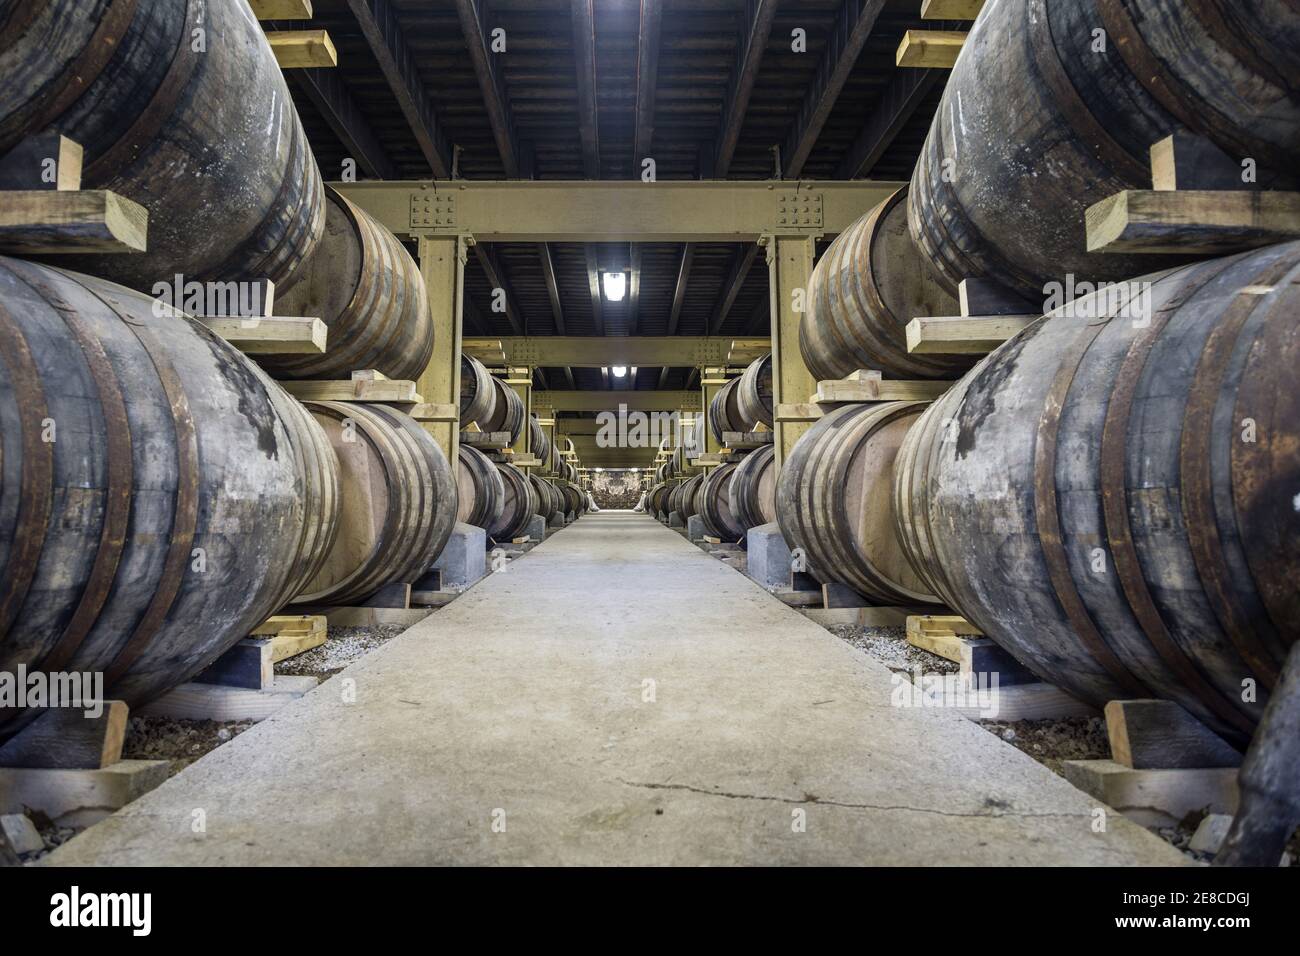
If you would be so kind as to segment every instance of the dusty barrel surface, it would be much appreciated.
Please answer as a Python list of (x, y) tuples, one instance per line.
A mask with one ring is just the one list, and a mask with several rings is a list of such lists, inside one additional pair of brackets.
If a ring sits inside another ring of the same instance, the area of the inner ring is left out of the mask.
[(739, 402), (739, 390), (741, 379), (737, 377), (727, 381), (712, 398), (707, 412), (708, 424), (715, 441), (719, 444), (723, 443), (725, 432), (742, 432), (748, 430), (751, 423), (747, 422), (742, 418)]
[[(337, 464), (323, 433), (297, 403), (242, 355), (202, 326), (179, 314), (155, 314), (153, 300), (106, 281), (19, 260), (0, 258), (0, 670), (103, 672), (105, 694), (138, 705), (191, 678), (287, 601), (320, 564), (338, 528)], [(23, 719), (18, 711), (0, 709), (0, 736)]]
[(109, 189), (145, 206), (149, 213), (147, 253), (68, 257), (66, 265), (146, 290), (179, 274), (196, 281), (268, 278), (283, 286), (315, 248), (324, 224), (321, 178), (280, 69), (260, 27), (245, 2), (201, 0), (0, 0), (0, 156), (30, 135), (52, 127), (84, 147), (83, 189)]
[(736, 465), (728, 486), (729, 508), (742, 531), (764, 524), (776, 521), (776, 476), (774, 446), (768, 445), (748, 453)]
[(524, 534), (532, 515), (536, 513), (539, 507), (538, 493), (522, 470), (509, 463), (499, 462), (495, 464), (502, 480), (504, 490), (501, 512), (487, 529), (489, 536), (500, 542), (508, 542)]
[(937, 603), (937, 599), (908, 561), (894, 529), (892, 496), (895, 459), (905, 434), (912, 428), (926, 406), (918, 401), (844, 405), (824, 415), (797, 441), (778, 478), (776, 490), (777, 519), (788, 546), (803, 550), (810, 572), (821, 582), (841, 582), (867, 597), (888, 604)]
[(741, 419), (751, 427), (760, 423), (770, 427), (773, 423), (772, 358), (770, 353), (750, 363), (740, 377), (737, 389), (737, 402)]
[[(1046, 317), (998, 349), (925, 413), (901, 450), (895, 491), (899, 533), (911, 558), (939, 594), (1039, 675), (1093, 704), (1127, 696), (1172, 698), (1219, 731), (1241, 739), (1256, 723), (1287, 651), (1300, 633), (1300, 414), (1295, 370), (1300, 366), (1300, 242), (1200, 264), (1155, 277), (1149, 319), (1092, 314), (1093, 297)], [(1242, 681), (1251, 678), (1260, 686), (1258, 701), (1242, 701)]]
[(470, 355), (462, 354), (459, 407), (461, 429), (465, 428), (473, 422), (481, 426), (492, 417), (496, 405), (496, 389), (492, 382), (492, 378), (482, 362)]
[(409, 416), (384, 405), (350, 402), (311, 401), (304, 404), (328, 436), (339, 463), (341, 509), (338, 535), (324, 563), (296, 598), (296, 603), (342, 605), (364, 599), (386, 585), (415, 581), (429, 569), (447, 542), (456, 519), (458, 500), (455, 478), (446, 457), (433, 437)]
[(485, 420), (478, 423), (484, 432), (509, 432), (512, 443), (517, 440), (525, 425), (526, 415), (523, 401), (515, 390), (500, 379), (493, 376), (488, 376), (495, 394), (492, 412)]
[(730, 491), (737, 466), (731, 462), (711, 468), (704, 476), (697, 491), (696, 502), (698, 512), (708, 532), (724, 542), (735, 542), (744, 536), (745, 531), (731, 507)]
[(328, 327), (326, 353), (313, 355), (259, 355), (259, 363), (281, 378), (346, 378), (353, 370), (374, 369), (393, 379), (416, 380), (425, 369), (433, 352), (434, 331), (425, 282), (416, 262), (389, 230), (334, 190), (326, 188), (326, 224), (323, 238), (304, 266), (294, 287), (276, 299), (275, 312), (280, 315), (320, 317)]
[(456, 472), (458, 493), (457, 521), (484, 528), (490, 527), (499, 517), (504, 507), (505, 490), (503, 480), (494, 463), (476, 448), (462, 444), (458, 446), (458, 464)]
[(554, 484), (530, 471), (528, 477), (536, 492), (538, 500), (538, 514), (549, 520), (551, 516), (560, 510), (560, 495)]
[(944, 287), (944, 281), (910, 237), (907, 219), (906, 185), (839, 234), (816, 265), (809, 282), (808, 309), (799, 326), (800, 351), (810, 372), (818, 379), (840, 379), (859, 369), (877, 370), (890, 378), (956, 378), (974, 363), (971, 356), (909, 354), (906, 341), (906, 325), (917, 316), (958, 316), (958, 299)]
[[(1182, 127), (1209, 138), (1235, 160), (1255, 159), (1261, 184), (1270, 183), (1276, 171), (1292, 175), (1300, 164), (1300, 10), (1285, 0), (1003, 0), (985, 5), (950, 76), (911, 183), (909, 221), (916, 242), (953, 287), (963, 278), (986, 276), (1003, 282), (1035, 302), (1042, 300), (1044, 285), (1069, 273), (1079, 280), (1120, 280), (1164, 266), (1152, 256), (1086, 253), (1085, 210), (1122, 189), (1150, 189), (1149, 146)], [(1104, 31), (1105, 49), (1098, 49), (1098, 30)]]

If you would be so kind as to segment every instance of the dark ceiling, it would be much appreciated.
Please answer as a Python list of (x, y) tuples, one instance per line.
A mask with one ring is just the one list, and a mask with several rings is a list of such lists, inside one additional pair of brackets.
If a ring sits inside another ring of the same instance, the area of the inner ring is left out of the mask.
[[(780, 177), (908, 179), (943, 89), (934, 71), (895, 68), (894, 53), (905, 29), (921, 27), (917, 0), (829, 0), (315, 0), (312, 27), (327, 28), (340, 56), (336, 70), (286, 71), (293, 94), (326, 179), (338, 179), (345, 158), (356, 158), (359, 178), (443, 178), (629, 179), (640, 176), (642, 157), (654, 158), (657, 179), (715, 178), (759, 179)], [(518, 335), (507, 316), (489, 310), (493, 288), (505, 287), (513, 318), (527, 335), (767, 334), (767, 268), (756, 247), (729, 243), (671, 244), (496, 243), (477, 245), (466, 269), (466, 335)], [(595, 301), (592, 274), (607, 269), (629, 269), (633, 293), (620, 302)], [(553, 387), (603, 388), (600, 369), (543, 369), (538, 385)], [(694, 370), (644, 368), (621, 386), (685, 388)], [(806, 52), (792, 50), (796, 29), (806, 32)], [(490, 49), (497, 29), (504, 30), (505, 52)]]

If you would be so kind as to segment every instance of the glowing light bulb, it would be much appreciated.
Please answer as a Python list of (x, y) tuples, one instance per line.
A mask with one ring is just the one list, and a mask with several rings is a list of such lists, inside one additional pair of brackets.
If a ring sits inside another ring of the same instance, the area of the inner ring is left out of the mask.
[(622, 301), (626, 294), (627, 278), (624, 272), (605, 272), (603, 276), (603, 285), (606, 298), (612, 302)]

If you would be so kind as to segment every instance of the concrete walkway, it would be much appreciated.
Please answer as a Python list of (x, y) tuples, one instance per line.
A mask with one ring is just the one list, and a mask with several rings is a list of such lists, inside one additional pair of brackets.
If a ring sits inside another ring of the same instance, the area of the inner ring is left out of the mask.
[[(993, 735), (951, 712), (891, 706), (891, 673), (646, 516), (606, 512), (588, 516), (284, 710), (205, 757), (153, 792), (76, 838), (49, 858), (55, 864), (1179, 864), (1184, 857), (1158, 838), (1112, 814), (1103, 833), (1093, 832), (1095, 801)], [(206, 833), (191, 830), (197, 808), (206, 812)]]

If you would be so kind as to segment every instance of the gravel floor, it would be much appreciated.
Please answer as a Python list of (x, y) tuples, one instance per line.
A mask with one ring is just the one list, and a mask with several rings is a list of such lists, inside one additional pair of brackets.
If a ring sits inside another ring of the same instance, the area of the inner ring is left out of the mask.
[(386, 624), (373, 626), (333, 627), (329, 628), (326, 642), (318, 647), (278, 663), (275, 668), (276, 674), (308, 676), (320, 676), (322, 680), (334, 675), (372, 650), (382, 645), (404, 631), (406, 626)]
[(885, 664), (892, 670), (912, 673), (917, 666), (926, 674), (956, 674), (960, 669), (957, 663), (907, 643), (905, 627), (866, 627), (855, 625), (836, 625), (828, 628), (834, 634), (853, 646)]

